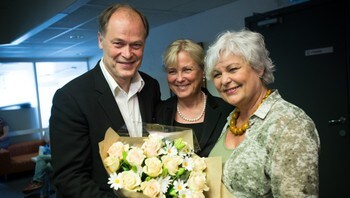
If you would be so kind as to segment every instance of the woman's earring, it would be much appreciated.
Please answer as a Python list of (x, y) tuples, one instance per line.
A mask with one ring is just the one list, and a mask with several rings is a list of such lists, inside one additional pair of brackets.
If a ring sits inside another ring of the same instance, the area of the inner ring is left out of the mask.
[(202, 87), (206, 88), (206, 77), (204, 75), (202, 78)]

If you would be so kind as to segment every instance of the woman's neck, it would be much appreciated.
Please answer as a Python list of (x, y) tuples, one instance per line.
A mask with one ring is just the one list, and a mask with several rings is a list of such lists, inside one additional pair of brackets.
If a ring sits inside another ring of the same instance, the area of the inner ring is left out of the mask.
[(191, 97), (185, 98), (179, 98), (178, 96), (178, 104), (180, 107), (181, 108), (187, 109), (196, 108), (199, 106), (202, 106), (202, 104), (204, 100), (204, 93), (200, 91), (201, 92), (199, 92)]
[(237, 121), (238, 122), (243, 122), (249, 119), (251, 115), (253, 115), (258, 108), (262, 102), (262, 101), (266, 95), (268, 90), (266, 87), (263, 87), (250, 101), (248, 104), (238, 108), (240, 112), (240, 115)]

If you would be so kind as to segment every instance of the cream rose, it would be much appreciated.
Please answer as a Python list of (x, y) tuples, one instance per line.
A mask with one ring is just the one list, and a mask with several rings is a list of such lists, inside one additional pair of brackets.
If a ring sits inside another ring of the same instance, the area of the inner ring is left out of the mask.
[(156, 177), (162, 173), (162, 162), (156, 157), (150, 157), (152, 158), (147, 158), (145, 161), (145, 166), (143, 167), (143, 171), (148, 175), (152, 177)]
[(177, 172), (179, 168), (179, 166), (182, 162), (183, 161), (181, 157), (177, 156), (173, 156), (165, 155), (166, 156), (162, 156), (161, 160), (162, 160), (164, 167), (167, 168), (169, 174), (173, 176), (176, 175)]
[(103, 161), (106, 166), (107, 167), (109, 171), (114, 172), (118, 170), (120, 166), (120, 162), (118, 158), (114, 156), (108, 156), (108, 157), (103, 160), (105, 161)]
[(187, 182), (189, 188), (194, 191), (208, 191), (209, 189), (207, 185), (206, 187), (206, 174), (202, 172), (194, 171), (192, 171), (189, 178)]
[(148, 139), (143, 143), (142, 148), (143, 149), (146, 156), (148, 157), (152, 157), (157, 156), (159, 151), (162, 147), (163, 144), (162, 137), (155, 135), (150, 135)]
[(132, 147), (129, 151), (127, 155), (126, 159), (131, 165), (136, 166), (141, 166), (142, 163), (146, 156), (143, 153), (142, 149), (136, 147)]
[(193, 198), (205, 198), (204, 193), (201, 191), (192, 191), (191, 196)]
[(141, 183), (141, 190), (144, 192), (142, 193), (150, 197), (158, 197), (160, 193), (160, 186), (159, 182), (154, 179), (151, 179), (151, 180)]
[(201, 171), (205, 170), (207, 166), (204, 158), (202, 158), (198, 156), (194, 156), (193, 159), (194, 166), (193, 170), (196, 171)]
[(122, 154), (123, 152), (128, 150), (129, 149), (129, 145), (127, 144), (125, 145), (121, 142), (117, 142), (113, 143), (110, 147), (107, 152), (109, 155), (110, 156), (114, 156), (120, 158), (118, 159), (122, 159)]
[(121, 172), (120, 178), (122, 182), (122, 187), (128, 190), (134, 190), (132, 191), (138, 190), (137, 188), (141, 183), (141, 177), (140, 179), (139, 175), (132, 171), (123, 171), (125, 172)]

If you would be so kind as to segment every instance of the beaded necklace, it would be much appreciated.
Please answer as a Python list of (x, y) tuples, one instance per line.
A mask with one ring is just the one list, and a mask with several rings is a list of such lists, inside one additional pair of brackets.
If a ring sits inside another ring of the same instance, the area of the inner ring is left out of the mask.
[(179, 108), (179, 106), (177, 103), (177, 111), (180, 117), (184, 120), (188, 122), (195, 122), (199, 120), (204, 116), (206, 105), (206, 95), (202, 92), (203, 93), (204, 101), (203, 108), (201, 113), (198, 117), (194, 118), (190, 119), (192, 118), (188, 118), (182, 114)]
[[(229, 123), (229, 129), (232, 134), (236, 136), (240, 136), (244, 134), (245, 132), (249, 127), (249, 119), (240, 127), (238, 128), (236, 125), (237, 120), (240, 114), (240, 112), (238, 108), (237, 107), (235, 111), (232, 115), (231, 119)], [(272, 93), (272, 90), (268, 89), (270, 90), (267, 90), (266, 94), (263, 98), (261, 102), (258, 107), (262, 104), (265, 99)]]

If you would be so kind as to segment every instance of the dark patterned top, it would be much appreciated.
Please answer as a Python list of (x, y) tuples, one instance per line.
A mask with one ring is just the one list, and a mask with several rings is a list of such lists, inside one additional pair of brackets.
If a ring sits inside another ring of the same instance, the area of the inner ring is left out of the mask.
[(4, 132), (3, 129), (6, 125), (7, 127), (7, 123), (2, 119), (4, 118), (0, 118), (0, 136), (2, 136)]

